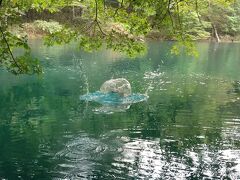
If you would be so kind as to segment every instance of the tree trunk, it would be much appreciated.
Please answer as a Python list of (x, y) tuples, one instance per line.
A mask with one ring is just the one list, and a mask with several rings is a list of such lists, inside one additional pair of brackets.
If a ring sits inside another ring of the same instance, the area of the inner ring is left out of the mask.
[(219, 43), (221, 41), (218, 34), (216, 26), (213, 24), (212, 23), (213, 32), (217, 42)]
[(72, 7), (73, 19), (75, 19), (75, 7), (74, 6)]

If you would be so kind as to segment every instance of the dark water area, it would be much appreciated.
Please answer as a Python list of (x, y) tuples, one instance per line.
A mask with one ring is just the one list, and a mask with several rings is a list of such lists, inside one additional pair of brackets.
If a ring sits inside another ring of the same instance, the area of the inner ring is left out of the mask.
[[(43, 46), (41, 41), (32, 41), (33, 55), (41, 59), (44, 67), (44, 74), (40, 76), (15, 76), (0, 70), (0, 179), (102, 179), (236, 179), (240, 179), (240, 44), (232, 43), (213, 44), (209, 43), (198, 43), (200, 58), (193, 58), (182, 54), (176, 57), (170, 54), (171, 42), (150, 42), (147, 56), (131, 59), (111, 51), (105, 50), (95, 53), (86, 53), (78, 50), (72, 45), (49, 47)], [(148, 94), (148, 100), (133, 104), (124, 111), (117, 111), (112, 113), (96, 112), (95, 108), (101, 108), (100, 103), (80, 101), (80, 96), (90, 92), (98, 91), (102, 83), (112, 78), (121, 78), (126, 78), (131, 84), (133, 93)]]

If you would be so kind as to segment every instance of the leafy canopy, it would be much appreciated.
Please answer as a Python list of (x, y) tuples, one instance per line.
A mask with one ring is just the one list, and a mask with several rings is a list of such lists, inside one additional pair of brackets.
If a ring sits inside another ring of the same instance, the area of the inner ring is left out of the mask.
[[(0, 40), (1, 44), (0, 51), (0, 66), (16, 74), (20, 74), (24, 73), (31, 74), (43, 72), (37, 59), (31, 58), (30, 49), (28, 45), (26, 36), (20, 36), (9, 31), (9, 27), (14, 24), (22, 25), (21, 19), (28, 11), (33, 10), (39, 12), (48, 11), (51, 13), (61, 12), (62, 9), (67, 7), (73, 10), (73, 17), (71, 21), (61, 22), (61, 24), (41, 21), (37, 21), (36, 25), (42, 29), (47, 31), (48, 35), (45, 39), (45, 44), (50, 46), (56, 44), (70, 43), (73, 40), (77, 42), (80, 48), (89, 51), (97, 50), (104, 45), (108, 48), (125, 53), (132, 58), (147, 51), (144, 41), (144, 36), (153, 30), (163, 30), (167, 35), (178, 42), (173, 47), (172, 52), (176, 54), (180, 53), (183, 48), (188, 54), (197, 56), (197, 52), (194, 45), (193, 40), (210, 37), (210, 33), (205, 30), (211, 27), (211, 23), (217, 22), (216, 14), (221, 13), (216, 11), (223, 11), (225, 7), (229, 7), (234, 0), (137, 0), (0, 0)], [(231, 28), (225, 27), (221, 27), (223, 31), (229, 31), (233, 33), (240, 30), (236, 23), (239, 19), (233, 17), (240, 9), (228, 9), (229, 21)], [(21, 56), (17, 56), (13, 53), (16, 48), (20, 48), (25, 51)], [(81, 16), (75, 16), (74, 12), (75, 8), (81, 9)]]

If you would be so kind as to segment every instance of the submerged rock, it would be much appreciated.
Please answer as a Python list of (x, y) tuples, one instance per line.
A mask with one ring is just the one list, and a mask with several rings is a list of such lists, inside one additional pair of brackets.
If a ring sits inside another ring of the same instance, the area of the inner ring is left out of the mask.
[(117, 93), (122, 96), (125, 97), (131, 95), (131, 86), (130, 84), (126, 79), (122, 78), (118, 78), (116, 79), (112, 79), (105, 82), (104, 82), (100, 88), (100, 91), (103, 93), (108, 93), (112, 92)]

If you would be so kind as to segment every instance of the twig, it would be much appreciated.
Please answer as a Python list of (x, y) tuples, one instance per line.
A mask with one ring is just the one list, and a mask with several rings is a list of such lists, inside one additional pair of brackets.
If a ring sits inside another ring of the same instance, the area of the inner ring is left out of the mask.
[(113, 16), (114, 18), (117, 14), (119, 9), (123, 7), (124, 0), (122, 0), (120, 6), (121, 7), (118, 7), (115, 11), (114, 15)]
[(198, 0), (195, 0), (195, 6), (198, 19), (201, 25), (204, 26), (202, 22), (199, 14), (198, 5)]
[(12, 50), (11, 52), (10, 46), (7, 40), (1, 27), (0, 28), (0, 29), (3, 39), (5, 42), (7, 46), (7, 48), (12, 59), (15, 65), (19, 68), (20, 72), (22, 72), (22, 69), (18, 64), (16, 60), (13, 55)]
[(171, 10), (172, 7), (170, 7), (171, 0), (169, 0), (167, 4), (166, 3), (167, 7), (166, 12), (163, 14), (162, 12), (160, 16), (163, 16), (158, 19), (161, 20), (157, 23), (160, 24), (161, 24), (167, 16), (168, 15), (170, 15), (172, 24), (173, 27), (173, 22), (170, 10)]
[(175, 31), (174, 28), (174, 24), (172, 16), (170, 9), (171, 0), (169, 0), (168, 3), (167, 12), (170, 18), (173, 30), (174, 31)]
[(179, 26), (181, 39), (184, 40), (183, 35), (183, 29), (182, 22), (180, 17), (179, 4), (178, 3), (181, 2), (180, 0), (179, 2), (177, 2), (177, 15)]
[(95, 17), (94, 24), (95, 22), (98, 27), (101, 33), (105, 36), (106, 36), (106, 33), (104, 33), (100, 25), (100, 23), (98, 19), (98, 4), (97, 0), (95, 0)]
[(105, 32), (104, 33), (99, 23), (99, 21), (95, 21), (101, 33), (105, 36), (107, 35)]
[(98, 18), (98, 4), (97, 0), (95, 0), (95, 20), (99, 19)]
[(166, 11), (166, 12), (162, 17), (159, 23), (160, 25), (166, 17), (168, 13), (168, 11)]
[(180, 15), (179, 4), (180, 0), (178, 3), (177, 1), (177, 16), (180, 29), (182, 29), (182, 23)]
[(106, 2), (107, 1), (103, 0), (103, 8), (105, 12), (106, 6)]
[[(3, 39), (5, 42), (7, 46), (7, 48), (12, 59), (14, 63), (18, 68), (20, 71), (21, 73), (23, 71), (19, 64), (17, 62), (15, 58), (14, 57), (9, 44), (6, 38), (2, 29), (2, 27), (0, 27), (0, 31), (2, 35)], [(0, 0), (0, 8), (2, 5), (3, 0)]]

